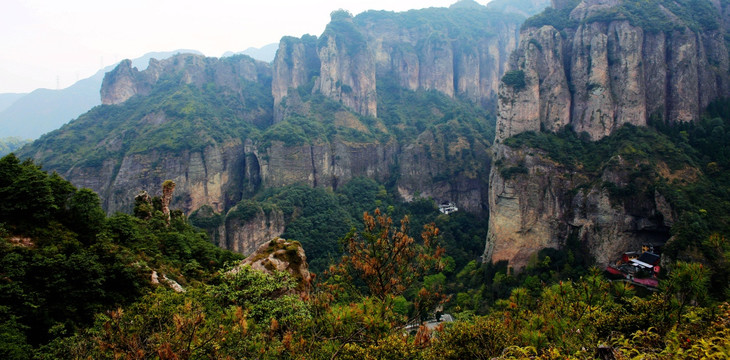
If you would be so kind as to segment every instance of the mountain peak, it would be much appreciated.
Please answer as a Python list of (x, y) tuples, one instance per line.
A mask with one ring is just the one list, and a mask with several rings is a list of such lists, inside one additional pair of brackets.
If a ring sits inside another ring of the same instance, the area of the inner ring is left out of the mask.
[(450, 6), (449, 8), (454, 9), (458, 8), (469, 9), (481, 9), (486, 7), (482, 5), (473, 0), (460, 0)]

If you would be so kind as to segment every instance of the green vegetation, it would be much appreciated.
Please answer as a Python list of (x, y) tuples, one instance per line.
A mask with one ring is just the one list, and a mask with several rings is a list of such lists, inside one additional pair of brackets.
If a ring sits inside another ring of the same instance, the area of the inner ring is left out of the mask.
[(373, 180), (365, 178), (356, 178), (334, 191), (300, 185), (294, 185), (273, 189), (267, 189), (253, 199), (244, 200), (225, 215), (214, 213), (210, 207), (204, 207), (189, 216), (192, 224), (205, 229), (213, 235), (219, 226), (230, 219), (250, 219), (260, 209), (266, 212), (281, 209), (287, 225), (282, 237), (298, 241), (302, 244), (306, 252), (310, 269), (316, 273), (322, 272), (329, 267), (332, 261), (342, 255), (343, 249), (339, 240), (345, 236), (351, 229), (361, 226), (359, 220), (364, 212), (372, 212), (379, 208), (391, 216), (401, 218), (409, 214), (413, 231), (408, 235), (416, 237), (423, 225), (433, 222), (441, 229), (442, 246), (446, 249), (446, 255), (450, 257), (457, 271), (481, 254), (486, 233), (486, 221), (466, 212), (460, 212), (447, 216), (440, 216), (432, 199), (421, 198), (410, 203), (398, 202), (394, 194)]
[(570, 19), (570, 14), (581, 1), (579, 0), (574, 0), (557, 9), (550, 7), (546, 8), (543, 12), (529, 18), (522, 24), (522, 29), (526, 29), (532, 27), (539, 28), (543, 26), (551, 26), (558, 30), (563, 30), (563, 29), (577, 26), (578, 22)]
[(0, 138), (0, 156), (4, 156), (18, 149), (32, 140), (26, 140), (16, 137), (6, 137), (4, 138)]
[[(250, 216), (249, 208), (279, 206), (293, 224), (302, 220), (297, 236), (312, 240), (336, 239), (351, 227), (340, 249), (327, 254), (329, 269), (321, 273), (310, 286), (284, 272), (263, 273), (246, 267), (230, 273), (224, 262), (241, 258), (211, 245), (204, 234), (190, 227), (180, 212), (173, 211), (169, 226), (158, 199), (138, 197), (134, 216), (121, 214), (105, 217), (93, 192), (76, 189), (55, 174), (47, 175), (31, 162), (20, 162), (12, 154), (0, 160), (0, 265), (0, 356), (10, 359), (153, 357), (157, 358), (343, 358), (454, 359), (475, 357), (571, 359), (600, 357), (601, 351), (636, 357), (679, 358), (720, 357), (730, 351), (730, 308), (715, 288), (717, 276), (730, 256), (730, 244), (722, 235), (708, 238), (702, 244), (715, 247), (716, 259), (707, 267), (688, 262), (675, 262), (655, 293), (644, 292), (620, 282), (610, 283), (591, 267), (592, 261), (575, 238), (563, 250), (545, 249), (534, 257), (523, 272), (515, 275), (504, 263), (478, 265), (475, 260), (483, 242), (485, 225), (464, 212), (439, 216), (431, 199), (419, 199), (409, 204), (394, 203), (386, 188), (368, 179), (355, 179), (335, 192), (299, 186), (268, 191), (254, 201), (242, 202), (239, 216)], [(440, 304), (458, 319), (432, 330), (422, 326), (407, 333), (403, 327), (410, 319), (430, 319)], [(149, 281), (152, 269), (185, 286), (185, 293)], [(366, 213), (360, 223), (354, 215), (377, 208), (371, 216)]]
[(284, 143), (288, 146), (323, 143), (337, 140), (353, 142), (374, 142), (380, 140), (387, 140), (387, 136), (383, 131), (377, 119), (357, 115), (348, 110), (345, 106), (318, 93), (319, 94), (305, 94), (301, 99), (308, 103), (309, 111), (305, 114), (292, 114), (282, 121), (266, 129), (260, 137), (262, 148), (268, 148), (272, 141), (279, 141)]
[[(100, 167), (107, 160), (120, 160), (126, 155), (140, 153), (158, 152), (167, 153), (183, 151), (199, 151), (212, 144), (243, 139), (258, 133), (258, 127), (263, 127), (270, 122), (273, 100), (270, 94), (270, 83), (265, 81), (260, 83), (243, 83), (245, 96), (208, 83), (200, 87), (193, 84), (183, 84), (180, 74), (174, 74), (161, 78), (148, 96), (135, 96), (120, 105), (100, 105), (54, 132), (44, 135), (34, 143), (34, 149), (54, 149), (42, 158), (45, 165), (63, 173), (74, 165)], [(235, 61), (236, 57), (229, 57), (225, 61)]]
[(318, 41), (319, 47), (326, 47), (330, 37), (334, 38), (336, 44), (339, 49), (345, 48), (350, 56), (355, 56), (367, 49), (367, 40), (354, 23), (352, 14), (345, 10), (340, 9), (332, 12), (330, 22), (321, 36)]
[[(489, 113), (477, 105), (465, 100), (459, 99), (454, 100), (439, 92), (423, 90), (413, 91), (403, 89), (391, 78), (379, 80), (378, 85), (378, 110), (379, 118), (395, 138), (404, 143), (410, 141), (425, 133), (431, 133), (434, 137), (444, 141), (445, 148), (450, 147), (462, 137), (466, 140), (473, 151), (482, 146), (488, 147), (494, 137), (496, 119), (494, 115)], [(448, 156), (447, 151), (442, 156)]]
[(519, 24), (525, 17), (515, 14), (508, 14), (482, 6), (474, 7), (429, 8), (396, 13), (387, 11), (368, 11), (357, 15), (354, 19), (354, 23), (362, 27), (380, 24), (388, 26), (392, 23), (396, 23), (410, 33), (416, 33), (428, 35), (438, 35), (452, 43), (472, 43), (478, 39), (494, 36), (505, 23)]
[(512, 87), (515, 91), (519, 91), (523, 89), (526, 85), (525, 76), (524, 72), (521, 70), (510, 70), (505, 73), (501, 80), (505, 85)]
[[(682, 31), (685, 26), (694, 31), (708, 31), (717, 30), (720, 26), (720, 19), (715, 8), (710, 1), (702, 0), (646, 0), (642, 1), (629, 1), (623, 2), (618, 6), (596, 14), (585, 21), (590, 22), (626, 19), (633, 25), (640, 27), (649, 32), (661, 32)], [(667, 10), (677, 18), (675, 18), (663, 9)]]
[(0, 292), (0, 357), (14, 359), (30, 358), (31, 349), (69, 335), (92, 324), (97, 313), (134, 303), (152, 288), (149, 282), (151, 270), (164, 271), (168, 277), (176, 279), (185, 286), (206, 279), (226, 262), (240, 257), (209, 244), (205, 233), (191, 227), (179, 213), (175, 213), (169, 226), (159, 208), (153, 208), (152, 218), (142, 219), (124, 214), (116, 214), (107, 218), (100, 206), (98, 195), (87, 189), (77, 189), (55, 173), (49, 175), (30, 161), (21, 162), (11, 154), (0, 159)]

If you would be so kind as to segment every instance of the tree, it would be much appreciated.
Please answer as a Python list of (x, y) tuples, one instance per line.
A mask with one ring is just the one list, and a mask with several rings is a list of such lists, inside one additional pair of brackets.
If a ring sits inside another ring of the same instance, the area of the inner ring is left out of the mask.
[(75, 193), (69, 200), (69, 211), (70, 225), (71, 229), (77, 232), (79, 239), (86, 244), (90, 244), (95, 240), (96, 234), (102, 230), (106, 216), (100, 205), (100, 200), (98, 195), (90, 189), (82, 188)]
[(347, 269), (350, 276), (357, 277), (365, 283), (371, 295), (383, 301), (401, 294), (415, 281), (433, 269), (441, 270), (443, 264), (441, 260), (445, 250), (434, 243), (440, 231), (433, 224), (425, 225), (421, 237), (422, 242), (416, 242), (414, 238), (408, 235), (409, 216), (402, 218), (400, 227), (394, 226), (391, 217), (381, 215), (380, 209), (375, 209), (374, 217), (365, 212), (363, 216), (364, 228), (362, 232), (352, 232), (347, 236), (345, 246), (346, 255), (342, 259), (341, 266)]
[(671, 306), (676, 312), (677, 323), (681, 322), (682, 315), (686, 306), (693, 303), (702, 304), (706, 299), (708, 295), (709, 272), (702, 264), (696, 263), (689, 263), (678, 261), (674, 265), (670, 272), (668, 278), (660, 283), (660, 288), (665, 297), (670, 301)]

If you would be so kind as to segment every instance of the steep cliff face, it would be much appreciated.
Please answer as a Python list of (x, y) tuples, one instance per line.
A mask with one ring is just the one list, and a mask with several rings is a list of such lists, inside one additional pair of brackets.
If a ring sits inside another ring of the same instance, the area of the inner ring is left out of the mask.
[[(567, 27), (556, 29), (553, 25), (528, 21), (518, 48), (509, 68), (524, 77), (525, 87), (506, 86), (501, 90), (497, 140), (502, 140), (517, 133), (542, 129), (553, 130), (569, 124), (578, 133), (586, 132), (593, 141), (609, 135), (625, 124), (643, 126), (651, 115), (663, 116), (668, 122), (685, 122), (697, 119), (704, 108), (714, 99), (730, 94), (730, 63), (723, 29), (712, 25), (696, 23), (707, 19), (687, 18), (686, 14), (677, 15), (657, 3), (645, 6), (660, 6), (668, 23), (645, 24), (653, 19), (634, 19), (621, 1), (586, 0), (579, 3), (562, 22), (554, 22)], [(721, 19), (713, 17), (713, 21), (720, 23)]]
[(320, 75), (315, 84), (315, 88), (326, 97), (341, 102), (361, 115), (377, 117), (377, 102), (375, 72), (375, 64), (369, 44), (353, 22), (352, 18), (346, 15), (334, 16), (327, 28), (319, 40), (318, 53), (321, 63)]
[[(411, 90), (426, 89), (439, 91), (451, 97), (459, 96), (493, 110), (499, 79), (505, 69), (511, 52), (516, 48), (520, 23), (524, 20), (522, 16), (489, 9), (472, 1), (462, 1), (449, 8), (434, 8), (398, 13), (379, 11), (369, 11), (353, 18), (344, 12), (334, 13), (332, 22), (316, 44), (316, 59), (312, 53), (315, 46), (312, 37), (282, 39), (274, 64), (273, 92), (275, 100), (277, 122), (284, 118), (286, 109), (296, 105), (298, 94), (287, 91), (305, 85), (312, 77), (317, 81), (312, 90), (342, 103), (365, 116), (377, 116), (377, 98), (376, 79), (396, 79), (400, 87)], [(543, 1), (530, 5), (538, 7), (545, 5)]]
[(432, 131), (426, 131), (418, 136), (414, 141), (404, 146), (398, 159), (399, 169), (399, 175), (396, 185), (398, 192), (403, 199), (410, 201), (417, 197), (432, 197), (437, 203), (448, 202), (454, 202), (460, 209), (481, 215), (486, 209), (487, 193), (488, 186), (486, 181), (490, 170), (490, 157), (488, 153), (489, 143), (482, 142), (474, 139), (470, 142), (466, 136), (456, 136), (452, 138), (438, 130)]
[(270, 147), (254, 153), (260, 165), (260, 174), (262, 183), (267, 187), (277, 187), (297, 183), (303, 183), (315, 187), (337, 188), (338, 184), (343, 184), (355, 177), (362, 176), (384, 181), (390, 177), (390, 172), (395, 160), (398, 149), (397, 144), (393, 141), (385, 143), (354, 143), (337, 140), (331, 143), (290, 146), (278, 141), (272, 143)]
[(286, 111), (286, 105), (282, 104), (282, 100), (288, 95), (290, 90), (295, 90), (300, 87), (305, 86), (315, 77), (319, 75), (321, 64), (317, 50), (317, 39), (315, 36), (305, 35), (300, 39), (292, 37), (285, 37), (281, 39), (277, 53), (273, 63), (272, 88), (272, 92), (274, 99), (274, 121), (279, 122), (283, 120), (286, 115), (292, 113)]
[[(40, 139), (22, 155), (31, 157), (77, 184), (100, 193), (106, 212), (131, 211), (134, 196), (141, 189), (159, 189), (163, 180), (172, 180), (178, 186), (169, 206), (189, 214), (205, 207), (225, 218), (242, 201), (266, 189), (301, 183), (317, 188), (337, 189), (355, 177), (367, 177), (390, 186), (406, 200), (422, 197), (454, 202), (463, 210), (483, 215), (486, 210), (487, 175), (490, 169), (489, 148), (493, 132), (493, 116), (484, 109), (493, 108), (497, 82), (505, 68), (508, 55), (517, 45), (517, 28), (524, 18), (488, 9), (467, 0), (450, 9), (428, 9), (399, 14), (369, 11), (354, 18), (343, 11), (333, 13), (331, 22), (321, 37), (283, 38), (272, 66), (243, 56), (216, 59), (184, 53), (165, 60), (151, 60), (148, 69), (139, 71), (126, 61), (106, 76), (101, 91), (103, 104), (63, 128)], [(281, 234), (282, 220), (272, 212), (243, 220), (230, 218), (214, 227), (219, 245), (245, 253), (267, 238)]]
[[(499, 78), (504, 72), (510, 54), (517, 46), (520, 17), (493, 12), (475, 3), (476, 7), (444, 9), (425, 9), (418, 13), (400, 13), (370, 12), (359, 15), (355, 20), (365, 31), (369, 43), (373, 44), (378, 77), (391, 77), (397, 79), (400, 86), (409, 90), (424, 89), (437, 90), (452, 97), (460, 96), (488, 108), (493, 108)], [(446, 26), (426, 20), (432, 17), (441, 17), (443, 22), (453, 21), (454, 25)], [(477, 27), (466, 30), (459, 28), (461, 23), (479, 23)]]
[(165, 179), (172, 179), (177, 185), (177, 196), (173, 197), (171, 206), (188, 212), (207, 204), (212, 206), (218, 211), (222, 211), (241, 199), (237, 191), (243, 173), (244, 165), (240, 155), (243, 151), (241, 144), (236, 142), (209, 146), (201, 151), (185, 151), (173, 154), (158, 151), (142, 154), (128, 154), (120, 160), (111, 159), (104, 161), (101, 167), (74, 166), (63, 175), (70, 181), (82, 187), (87, 187), (99, 193), (104, 200), (104, 207), (110, 212), (131, 210), (133, 197), (141, 189), (159, 188)]
[[(586, 0), (578, 2), (561, 1), (554, 4), (557, 9), (526, 21), (520, 41), (500, 86), (494, 160), (498, 165), (490, 175), (489, 196), (490, 226), (484, 258), (495, 260), (507, 260), (517, 268), (524, 266), (529, 258), (544, 247), (560, 248), (570, 238), (579, 240), (602, 265), (629, 249), (644, 243), (663, 244), (675, 215), (661, 193), (638, 193), (631, 197), (620, 196), (609, 190), (636, 186), (636, 181), (652, 181), (669, 176), (657, 170), (661, 165), (614, 156), (598, 172), (567, 166), (553, 160), (542, 150), (526, 145), (518, 146), (509, 138), (525, 132), (557, 132), (566, 126), (585, 139), (596, 141), (616, 133), (625, 125), (646, 126), (651, 115), (663, 118), (669, 123), (695, 121), (711, 100), (730, 95), (730, 65), (722, 26), (713, 26), (723, 21), (715, 14), (682, 7), (679, 3), (654, 2), (648, 5), (616, 0)], [(650, 169), (655, 172), (631, 172), (637, 168)], [(634, 16), (642, 10), (645, 18)], [(710, 2), (697, 5), (717, 6)]]
[(280, 236), (285, 230), (286, 223), (283, 212), (275, 206), (270, 205), (265, 209), (255, 202), (249, 200), (245, 200), (240, 202), (227, 211), (222, 213), (207, 205), (202, 206), (191, 214), (189, 218), (194, 225), (205, 229), (209, 232), (212, 242), (222, 248), (246, 255), (250, 255), (261, 245)]
[(484, 257), (493, 261), (507, 260), (514, 268), (519, 269), (527, 265), (530, 258), (543, 248), (562, 248), (570, 238), (580, 242), (595, 258), (599, 264), (607, 264), (628, 249), (638, 249), (644, 244), (662, 245), (669, 237), (669, 229), (675, 216), (664, 197), (658, 192), (646, 194), (637, 191), (628, 197), (621, 198), (611, 194), (609, 189), (625, 187), (633, 181), (631, 175), (633, 170), (642, 167), (640, 163), (623, 160), (617, 156), (613, 164), (604, 168), (597, 174), (570, 168), (551, 159), (543, 151), (529, 147), (513, 148), (509, 146), (499, 146), (495, 157), (502, 165), (490, 174), (489, 211), (489, 230)]

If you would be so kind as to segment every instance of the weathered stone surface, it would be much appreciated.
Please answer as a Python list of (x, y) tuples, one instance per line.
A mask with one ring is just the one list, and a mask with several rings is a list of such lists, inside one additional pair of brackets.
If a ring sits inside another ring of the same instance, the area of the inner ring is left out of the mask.
[(335, 189), (355, 177), (363, 176), (382, 181), (388, 179), (392, 167), (395, 162), (398, 149), (397, 143), (393, 141), (386, 143), (354, 143), (341, 141), (312, 145), (286, 146), (283, 142), (275, 141), (262, 153), (256, 152), (257, 161), (260, 165), (260, 173), (262, 184), (267, 187), (275, 187), (298, 183), (302, 183), (317, 187), (323, 187)]
[[(340, 102), (363, 115), (377, 117), (377, 101), (375, 71), (375, 62), (372, 51), (364, 38), (348, 35), (333, 31), (326, 31), (318, 48), (318, 53), (321, 64), (320, 75), (315, 84), (315, 89), (327, 97)], [(352, 22), (352, 18), (343, 20), (337, 20), (347, 24), (350, 31), (355, 32), (359, 31)]]
[[(525, 131), (554, 130), (568, 124), (578, 133), (586, 132), (590, 139), (597, 140), (609, 135), (626, 123), (643, 127), (651, 115), (663, 115), (668, 122), (686, 122), (698, 119), (702, 109), (713, 100), (730, 94), (730, 64), (727, 45), (722, 39), (720, 30), (696, 32), (687, 27), (669, 32), (647, 32), (625, 20), (590, 21), (591, 16), (619, 4), (621, 0), (584, 0), (572, 11), (570, 18), (581, 22), (574, 28), (565, 28), (561, 35), (549, 26), (523, 29), (519, 47), (510, 63), (510, 69), (525, 72), (526, 88), (517, 90), (507, 86), (500, 89), (497, 141)], [(683, 26), (679, 18), (675, 17), (679, 27)]]
[(483, 24), (481, 30), (490, 35), (482, 37), (470, 38), (441, 34), (405, 27), (392, 18), (375, 16), (357, 19), (375, 54), (377, 76), (396, 79), (401, 87), (412, 90), (423, 89), (433, 89), (453, 97), (458, 95), (469, 99), (488, 108), (494, 108), (494, 100), (497, 94), (499, 79), (504, 72), (511, 52), (517, 47), (519, 23), (511, 19), (495, 19)]
[(131, 211), (133, 198), (142, 189), (160, 189), (164, 180), (170, 179), (176, 183), (176, 196), (173, 196), (170, 207), (181, 209), (187, 213), (208, 204), (218, 211), (226, 209), (240, 200), (239, 185), (245, 181), (242, 177), (244, 170), (243, 146), (238, 141), (217, 145), (212, 145), (199, 152), (184, 151), (177, 153), (154, 151), (143, 154), (130, 154), (118, 161), (112, 159), (106, 160), (100, 168), (86, 167), (73, 167), (64, 176), (70, 181), (78, 186), (87, 187), (99, 193), (103, 200), (103, 204), (108, 213), (119, 211)]
[(242, 91), (242, 80), (253, 82), (258, 82), (271, 77), (271, 65), (245, 56), (239, 56), (222, 59), (208, 58), (201, 55), (187, 54), (179, 54), (163, 60), (150, 59), (149, 66), (141, 72), (131, 66), (131, 60), (124, 60), (113, 70), (105, 75), (100, 92), (102, 103), (107, 105), (123, 103), (135, 95), (148, 95), (161, 76), (170, 76), (174, 74), (178, 74), (182, 83), (200, 86), (210, 83), (235, 91)]
[(271, 273), (275, 271), (287, 271), (298, 283), (297, 290), (301, 295), (305, 296), (310, 289), (313, 278), (309, 271), (304, 250), (299, 242), (295, 241), (290, 241), (280, 238), (275, 238), (263, 244), (252, 254), (240, 263), (238, 267), (233, 269), (234, 272), (241, 267), (248, 266), (255, 270)]
[[(285, 231), (285, 225), (284, 216), (281, 210), (275, 209), (267, 213), (259, 208), (251, 219), (241, 219), (234, 217), (227, 217), (225, 223), (220, 226), (218, 230), (218, 237), (214, 239), (215, 243), (222, 248), (246, 255), (250, 255), (260, 246), (270, 240), (278, 237)], [(236, 209), (234, 206), (229, 212), (229, 214), (233, 213)]]
[(565, 70), (563, 66), (563, 41), (560, 32), (549, 26), (538, 29), (529, 29), (522, 35), (532, 41), (522, 41), (514, 57), (515, 61), (512, 66), (524, 74), (525, 84), (524, 88), (517, 88), (509, 86), (501, 86), (498, 107), (498, 124), (495, 142), (500, 142), (509, 137), (525, 131), (538, 131), (542, 128), (555, 131), (567, 125), (570, 114), (570, 93)]
[(600, 182), (592, 181), (592, 175), (569, 169), (547, 158), (542, 151), (535, 149), (516, 149), (501, 145), (497, 145), (495, 160), (501, 162), (501, 169), (517, 166), (524, 167), (526, 173), (504, 178), (499, 168), (491, 172), (489, 202), (490, 215), (488, 235), (484, 257), (493, 261), (507, 260), (511, 266), (518, 270), (526, 265), (529, 259), (543, 248), (562, 248), (571, 236), (583, 244), (599, 264), (607, 264), (628, 249), (638, 248), (643, 244), (662, 244), (668, 239), (673, 213), (669, 205), (661, 194), (656, 193), (649, 197), (636, 196), (625, 199), (611, 199), (603, 183), (610, 182), (620, 187), (629, 183), (630, 170), (635, 164), (625, 163), (617, 158), (616, 164), (603, 170)]
[[(310, 36), (306, 36), (301, 39), (290, 37), (286, 37), (282, 38), (272, 67), (273, 71), (272, 78), (272, 92), (274, 99), (274, 122), (280, 122), (286, 115), (286, 110), (282, 105), (282, 100), (289, 95), (289, 90), (293, 90), (308, 83), (312, 77), (318, 75), (321, 66), (316, 46), (316, 37)], [(287, 105), (292, 106), (292, 101), (289, 101)]]

